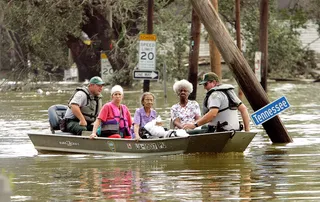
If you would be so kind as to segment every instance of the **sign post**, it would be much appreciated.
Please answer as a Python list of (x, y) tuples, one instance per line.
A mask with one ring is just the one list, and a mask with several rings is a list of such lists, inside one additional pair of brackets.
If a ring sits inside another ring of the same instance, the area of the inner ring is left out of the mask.
[(259, 125), (265, 122), (274, 117), (278, 114), (282, 112), (290, 107), (290, 105), (287, 99), (284, 96), (267, 105), (257, 111), (251, 115), (251, 118), (255, 125)]
[(101, 77), (104, 82), (108, 83), (108, 82), (111, 78), (113, 74), (113, 70), (111, 65), (106, 54), (107, 53), (101, 52), (100, 56), (101, 62)]

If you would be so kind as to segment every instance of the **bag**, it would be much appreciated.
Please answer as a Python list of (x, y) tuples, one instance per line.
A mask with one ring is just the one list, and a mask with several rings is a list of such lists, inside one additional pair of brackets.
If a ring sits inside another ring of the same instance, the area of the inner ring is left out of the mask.
[(222, 123), (221, 123), (218, 121), (217, 123), (216, 132), (220, 132), (229, 131), (225, 129), (224, 130), (224, 126), (228, 125), (228, 122), (226, 121)]
[(61, 119), (59, 123), (60, 130), (63, 132), (67, 132), (67, 120), (65, 119)]
[(119, 123), (115, 120), (112, 120), (105, 122), (105, 124), (101, 126), (101, 137), (107, 137), (114, 134), (119, 134)]
[(143, 139), (148, 139), (148, 137), (153, 136), (148, 132), (150, 131), (147, 131), (144, 127), (140, 127), (139, 130), (139, 136)]

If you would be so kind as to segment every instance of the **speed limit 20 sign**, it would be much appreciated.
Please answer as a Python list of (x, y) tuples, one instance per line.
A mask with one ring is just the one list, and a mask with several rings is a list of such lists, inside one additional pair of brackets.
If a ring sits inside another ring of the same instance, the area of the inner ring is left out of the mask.
[(155, 70), (156, 64), (156, 35), (152, 34), (142, 34), (140, 35), (139, 52), (139, 69), (142, 70)]

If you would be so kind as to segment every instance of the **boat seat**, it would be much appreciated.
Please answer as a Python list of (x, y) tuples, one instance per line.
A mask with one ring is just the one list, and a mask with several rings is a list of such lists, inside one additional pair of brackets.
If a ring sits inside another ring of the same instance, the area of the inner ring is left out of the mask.
[(56, 104), (58, 105), (54, 105), (48, 108), (48, 113), (49, 119), (50, 129), (53, 135), (55, 132), (55, 130), (60, 130), (60, 120), (63, 119), (64, 116), (68, 107), (66, 105)]

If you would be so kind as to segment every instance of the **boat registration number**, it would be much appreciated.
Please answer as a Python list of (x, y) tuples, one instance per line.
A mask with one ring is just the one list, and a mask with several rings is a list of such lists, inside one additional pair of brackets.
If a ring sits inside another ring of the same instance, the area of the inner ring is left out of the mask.
[(165, 143), (161, 142), (157, 143), (135, 143), (135, 148), (138, 150), (156, 150), (165, 149), (166, 147)]

